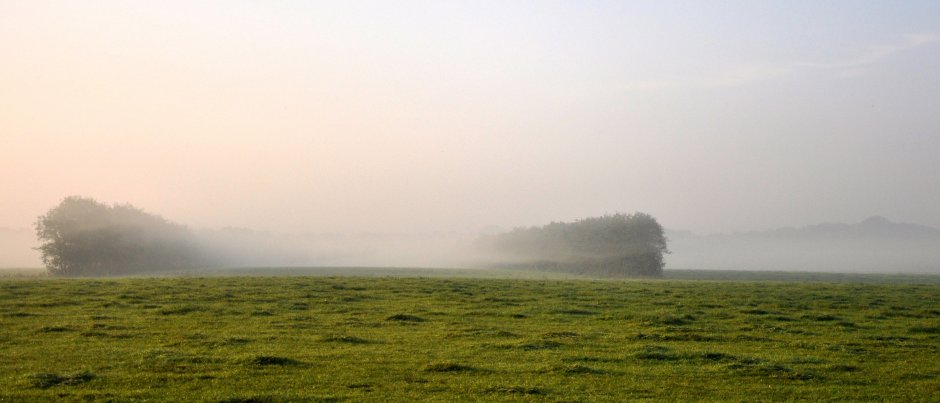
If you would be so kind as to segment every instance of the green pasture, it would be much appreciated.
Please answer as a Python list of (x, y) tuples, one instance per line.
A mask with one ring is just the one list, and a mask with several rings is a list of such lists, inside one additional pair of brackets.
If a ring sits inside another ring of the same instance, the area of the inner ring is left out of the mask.
[(633, 280), (593, 280), (546, 278), (473, 278), (437, 274), (419, 277), (359, 276), (225, 276), (105, 279), (57, 279), (14, 276), (0, 279), (0, 401), (64, 400), (253, 401), (543, 401), (723, 400), (940, 401), (940, 284), (908, 282)]

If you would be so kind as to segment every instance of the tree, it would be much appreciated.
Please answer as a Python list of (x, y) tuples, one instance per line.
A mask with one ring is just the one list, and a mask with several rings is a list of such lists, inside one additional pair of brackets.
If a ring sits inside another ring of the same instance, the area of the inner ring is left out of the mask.
[(553, 222), (543, 227), (519, 228), (507, 233), (483, 237), (480, 243), (485, 249), (494, 254), (500, 265), (505, 265), (615, 277), (635, 275), (644, 276), (661, 276), (664, 263), (663, 255), (669, 253), (663, 229), (656, 219), (645, 213), (617, 214), (588, 218), (569, 223)]
[(124, 275), (137, 273), (191, 269), (208, 263), (196, 245), (194, 237), (185, 227), (168, 221), (157, 215), (150, 214), (128, 204), (105, 205), (90, 198), (70, 196), (36, 220), (35, 227), (40, 243), (39, 249), (44, 264), (53, 275), (74, 276)]

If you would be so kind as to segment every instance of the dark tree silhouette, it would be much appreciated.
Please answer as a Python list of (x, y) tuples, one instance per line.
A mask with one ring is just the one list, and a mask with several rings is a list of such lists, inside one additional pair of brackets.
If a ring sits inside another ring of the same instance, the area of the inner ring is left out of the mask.
[(542, 227), (518, 228), (507, 233), (482, 237), (479, 243), (484, 249), (493, 254), (499, 265), (571, 272), (613, 277), (632, 276), (661, 276), (664, 264), (663, 255), (668, 252), (667, 241), (662, 226), (650, 215), (643, 213), (616, 214), (584, 219), (569, 223), (554, 222)]
[(51, 274), (62, 276), (102, 276), (191, 269), (208, 264), (196, 246), (194, 237), (185, 227), (168, 221), (159, 216), (147, 213), (128, 204), (105, 205), (90, 198), (72, 196), (66, 198), (57, 206), (38, 218), (35, 226), (40, 243), (39, 249), (44, 263)]

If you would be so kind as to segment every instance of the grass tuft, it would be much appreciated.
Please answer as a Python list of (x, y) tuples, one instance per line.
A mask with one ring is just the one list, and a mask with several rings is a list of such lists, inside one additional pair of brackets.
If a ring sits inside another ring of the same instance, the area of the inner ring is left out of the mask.
[(678, 326), (687, 325), (693, 323), (696, 319), (692, 316), (687, 314), (687, 315), (676, 316), (674, 315), (670, 315), (660, 319), (659, 322), (665, 325)]
[(563, 310), (558, 310), (554, 311), (555, 313), (569, 315), (596, 315), (597, 313), (598, 312), (588, 310), (578, 309), (561, 309)]
[(425, 372), (462, 372), (477, 371), (477, 369), (473, 367), (465, 365), (452, 362), (443, 362), (441, 363), (435, 363), (427, 365), (424, 369)]
[(346, 335), (328, 335), (321, 338), (321, 341), (326, 342), (336, 342), (352, 344), (367, 344), (372, 342), (362, 338)]
[(753, 315), (766, 315), (770, 313), (771, 312), (761, 309), (747, 309), (740, 311), (743, 313)]
[(68, 332), (73, 330), (75, 330), (67, 326), (44, 326), (39, 329), (39, 332), (46, 333), (53, 333)]
[(825, 368), (829, 371), (836, 372), (856, 372), (860, 370), (857, 366), (842, 364), (838, 364), (836, 365), (831, 365)]
[(720, 352), (707, 352), (699, 354), (698, 357), (705, 361), (714, 362), (730, 362), (737, 361), (739, 358), (733, 355)]
[(202, 310), (200, 307), (189, 305), (185, 305), (183, 306), (177, 306), (160, 309), (159, 312), (162, 315), (183, 315)]
[(427, 320), (418, 316), (407, 314), (396, 314), (385, 318), (389, 321), (408, 322), (424, 322)]
[(539, 395), (539, 396), (548, 394), (547, 390), (542, 388), (521, 386), (496, 386), (485, 389), (485, 393), (502, 394), (509, 394), (532, 395)]
[(563, 344), (555, 341), (547, 340), (539, 340), (537, 341), (533, 341), (520, 343), (512, 346), (520, 349), (529, 351), (534, 350), (542, 350), (555, 349), (563, 346)]
[(278, 401), (272, 397), (264, 396), (254, 396), (252, 397), (233, 397), (227, 398), (220, 400), (220, 403), (268, 403)]
[(635, 354), (635, 357), (640, 359), (658, 361), (678, 361), (681, 357), (671, 352), (668, 348), (660, 346), (646, 346), (643, 350)]
[(824, 322), (841, 320), (842, 318), (838, 316), (831, 314), (823, 314), (815, 315), (809, 314), (811, 315), (803, 315), (802, 318), (811, 320), (815, 321)]
[(286, 357), (266, 355), (255, 355), (242, 359), (241, 361), (246, 364), (260, 366), (293, 366), (303, 364), (301, 361)]
[(581, 336), (579, 333), (567, 331), (562, 331), (560, 332), (552, 332), (544, 333), (541, 337), (548, 338), (577, 338)]
[(566, 374), (606, 374), (609, 372), (603, 370), (594, 368), (584, 365), (578, 364), (572, 365), (558, 366), (551, 368), (548, 372), (552, 372)]
[(593, 356), (574, 356), (572, 357), (563, 357), (560, 361), (567, 362), (584, 362), (607, 363), (622, 363), (626, 360), (622, 358), (599, 357)]
[(69, 375), (62, 375), (54, 373), (41, 373), (30, 376), (30, 383), (32, 387), (37, 388), (46, 389), (58, 385), (64, 385), (73, 386), (88, 382), (95, 378), (95, 374), (87, 371)]
[(940, 326), (931, 326), (933, 327), (925, 326), (916, 326), (910, 328), (909, 331), (910, 333), (929, 334), (940, 334)]

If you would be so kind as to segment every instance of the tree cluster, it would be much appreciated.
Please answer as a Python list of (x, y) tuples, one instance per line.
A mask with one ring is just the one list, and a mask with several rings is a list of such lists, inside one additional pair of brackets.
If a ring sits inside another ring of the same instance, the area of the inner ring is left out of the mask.
[(502, 266), (519, 267), (611, 277), (640, 276), (661, 276), (664, 263), (663, 254), (669, 253), (663, 229), (653, 216), (643, 213), (617, 214), (583, 219), (568, 223), (554, 222), (541, 227), (519, 228), (506, 233), (481, 237), (479, 243)]
[(102, 276), (185, 270), (203, 266), (209, 263), (198, 248), (193, 235), (187, 228), (168, 221), (157, 215), (147, 213), (128, 204), (107, 205), (88, 198), (73, 196), (64, 199), (60, 204), (38, 218), (35, 227), (40, 243), (39, 249), (44, 263), (51, 274), (63, 276)]

